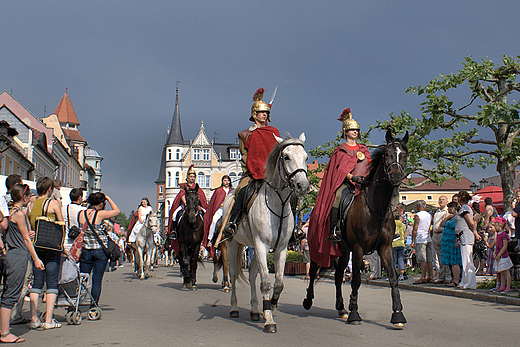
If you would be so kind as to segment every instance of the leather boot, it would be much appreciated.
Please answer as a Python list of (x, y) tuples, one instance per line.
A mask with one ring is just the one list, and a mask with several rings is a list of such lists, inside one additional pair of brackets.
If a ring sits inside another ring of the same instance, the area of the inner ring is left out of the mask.
[(330, 223), (331, 237), (330, 235), (331, 244), (335, 245), (341, 241), (341, 231), (338, 225), (339, 217), (339, 208), (332, 207), (331, 210), (330, 219)]
[(240, 220), (242, 209), (243, 202), (246, 190), (245, 187), (238, 192), (236, 200), (232, 208), (230, 215), (229, 221), (223, 231), (224, 240), (228, 241), (232, 240), (237, 230), (237, 226)]

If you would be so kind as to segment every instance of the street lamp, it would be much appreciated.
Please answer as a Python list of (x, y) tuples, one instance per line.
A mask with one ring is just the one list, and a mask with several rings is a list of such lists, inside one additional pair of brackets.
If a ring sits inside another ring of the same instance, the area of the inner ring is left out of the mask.
[(472, 193), (472, 194), (476, 194), (477, 190), (478, 190), (479, 186), (473, 182), (471, 186), (470, 186)]
[(486, 188), (485, 187), (487, 186), (488, 182), (489, 181), (484, 178), (483, 178), (479, 181), (480, 189)]

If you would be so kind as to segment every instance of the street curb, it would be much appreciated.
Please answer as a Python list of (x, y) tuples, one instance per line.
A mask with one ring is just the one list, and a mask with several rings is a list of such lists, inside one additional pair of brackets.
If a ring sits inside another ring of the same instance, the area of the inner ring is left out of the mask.
[[(415, 285), (403, 283), (402, 282), (398, 284), (400, 289), (410, 290), (424, 292), (434, 294), (464, 298), (501, 304), (520, 306), (520, 297), (513, 297), (506, 295), (482, 293), (481, 290), (473, 290), (469, 289), (467, 290), (443, 288), (425, 285)], [(365, 280), (361, 283), (372, 285), (390, 287), (388, 281), (376, 280)]]

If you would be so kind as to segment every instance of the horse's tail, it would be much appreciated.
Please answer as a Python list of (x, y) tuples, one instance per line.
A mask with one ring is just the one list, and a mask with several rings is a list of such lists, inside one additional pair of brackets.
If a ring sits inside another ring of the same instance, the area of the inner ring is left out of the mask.
[(249, 283), (248, 279), (245, 275), (243, 270), (244, 260), (243, 258), (244, 246), (240, 244), (237, 248), (237, 265), (236, 263), (237, 269), (237, 278), (239, 282), (244, 282)]

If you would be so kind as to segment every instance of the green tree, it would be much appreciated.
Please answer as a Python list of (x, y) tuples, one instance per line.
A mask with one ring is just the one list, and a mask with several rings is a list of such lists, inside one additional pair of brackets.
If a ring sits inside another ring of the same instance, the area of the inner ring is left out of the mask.
[[(507, 99), (512, 94), (517, 97), (520, 88), (520, 84), (515, 81), (520, 71), (520, 56), (510, 57), (504, 55), (501, 65), (495, 65), (491, 60), (483, 59), (478, 63), (470, 57), (466, 58), (462, 69), (456, 73), (447, 75), (442, 74), (429, 82), (426, 86), (413, 86), (407, 89), (408, 93), (425, 96), (426, 100), (421, 103), (421, 118), (414, 118), (404, 111), (399, 115), (391, 115), (391, 120), (380, 120), (371, 128), (393, 129), (397, 134), (409, 130), (411, 135), (408, 145), (410, 152), (407, 172), (417, 173), (425, 177), (427, 182), (441, 183), (450, 177), (460, 178), (460, 164), (469, 168), (477, 166), (483, 168), (496, 163), (496, 169), (501, 178), (505, 209), (510, 211), (513, 194), (513, 182), (515, 169), (520, 163), (520, 141), (517, 137), (520, 133), (519, 106), (518, 101)], [(460, 90), (455, 90), (462, 86), (469, 88), (468, 100), (456, 107), (452, 98), (460, 100)]]
[(119, 224), (125, 228), (125, 230), (126, 230), (128, 226), (130, 221), (128, 220), (126, 215), (124, 212), (120, 212), (115, 218), (115, 222)]

